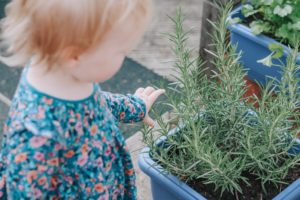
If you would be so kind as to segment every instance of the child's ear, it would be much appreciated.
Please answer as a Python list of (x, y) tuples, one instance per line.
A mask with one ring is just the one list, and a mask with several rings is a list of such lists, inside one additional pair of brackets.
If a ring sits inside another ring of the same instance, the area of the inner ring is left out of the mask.
[(78, 47), (71, 46), (66, 48), (63, 51), (61, 56), (63, 60), (72, 60), (77, 61), (80, 55), (80, 51)]
[(71, 46), (69, 47), (68, 47), (62, 51), (61, 58), (64, 63), (68, 65), (66, 66), (72, 67), (76, 66), (79, 58), (80, 54), (79, 48)]

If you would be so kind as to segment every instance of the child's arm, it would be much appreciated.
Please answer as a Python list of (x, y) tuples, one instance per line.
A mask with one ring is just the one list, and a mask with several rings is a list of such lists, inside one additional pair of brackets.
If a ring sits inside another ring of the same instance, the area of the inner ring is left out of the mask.
[(8, 152), (8, 160), (6, 181), (7, 193), (7, 199), (48, 199), (57, 197), (58, 193), (57, 189), (58, 179), (57, 175), (58, 173), (59, 159), (58, 154), (60, 146), (54, 139), (42, 136), (37, 136), (27, 131), (23, 131), (13, 135), (8, 142), (10, 148), (10, 152)]
[(127, 123), (128, 122), (138, 122), (143, 120), (145, 124), (152, 126), (154, 125), (154, 121), (148, 116), (148, 113), (151, 108), (153, 104), (159, 96), (166, 91), (160, 89), (156, 90), (151, 87), (147, 87), (146, 89), (140, 88), (136, 91), (134, 95), (130, 95), (124, 96), (126, 95), (113, 94), (105, 92), (104, 94), (107, 103), (112, 113), (118, 121)]

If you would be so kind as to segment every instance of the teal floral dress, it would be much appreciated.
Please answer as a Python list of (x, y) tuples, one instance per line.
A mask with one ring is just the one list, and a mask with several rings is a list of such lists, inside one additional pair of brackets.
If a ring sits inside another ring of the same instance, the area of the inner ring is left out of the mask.
[(117, 199), (136, 199), (135, 173), (129, 151), (122, 134), (117, 126), (118, 121), (128, 123), (141, 121), (145, 117), (146, 108), (144, 102), (134, 95), (117, 95), (101, 91), (100, 87), (95, 84), (94, 91), (90, 97), (77, 101), (67, 101), (53, 97), (38, 91), (29, 84), (23, 72), (22, 78), (12, 104), (7, 122), (5, 126), (0, 157), (0, 199), (10, 199), (14, 200), (27, 199), (96, 199), (100, 200)]

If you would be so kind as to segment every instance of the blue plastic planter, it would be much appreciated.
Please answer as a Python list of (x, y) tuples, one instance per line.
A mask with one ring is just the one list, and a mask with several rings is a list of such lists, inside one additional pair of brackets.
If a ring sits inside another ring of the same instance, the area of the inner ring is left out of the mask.
[[(269, 44), (274, 44), (274, 43), (282, 45), (284, 48), (284, 55), (281, 59), (282, 63), (286, 63), (286, 59), (290, 51), (287, 46), (285, 46), (271, 38), (265, 35), (261, 34), (256, 36), (252, 33), (250, 28), (242, 24), (233, 24), (228, 27), (231, 33), (231, 43), (237, 46), (237, 51), (242, 53), (240, 60), (244, 67), (248, 72), (248, 76), (251, 80), (256, 81), (264, 85), (265, 85), (268, 80), (272, 77), (276, 78), (277, 80), (281, 80), (282, 70), (278, 67), (272, 66), (274, 67), (268, 67), (256, 61), (261, 60), (272, 53), (268, 48)], [(243, 19), (244, 17), (241, 12), (242, 6), (240, 6), (231, 13), (230, 17), (233, 18), (237, 17)], [(299, 53), (296, 63), (300, 65), (300, 55)], [(274, 58), (273, 63), (280, 65), (280, 62)]]
[[(157, 165), (154, 160), (150, 157), (149, 153), (150, 149), (146, 147), (140, 152), (138, 160), (138, 164), (141, 170), (151, 178), (151, 184), (152, 194), (153, 200), (205, 200), (207, 199), (198, 193), (186, 184), (178, 179), (178, 178), (170, 174), (166, 174), (161, 166)], [(166, 137), (162, 137), (158, 139), (157, 143), (157, 146), (161, 146), (166, 139)], [(177, 133), (177, 129), (175, 129), (168, 134), (171, 135)]]
[(295, 155), (300, 153), (300, 139), (296, 139), (295, 145), (289, 150), (289, 152), (291, 155)]
[[(150, 157), (149, 153), (150, 149), (146, 147), (140, 152), (138, 160), (138, 164), (141, 170), (150, 177), (151, 181), (151, 185), (153, 200), (206, 200), (206, 198), (181, 181), (176, 177), (171, 174), (167, 174), (162, 167), (156, 164), (154, 160)], [(300, 177), (272, 200), (300, 200)], [(156, 144), (158, 146), (162, 145), (165, 140), (166, 142), (167, 137), (161, 137)], [(179, 129), (175, 129), (168, 134), (170, 135), (177, 133)]]
[(207, 200), (203, 196), (195, 191), (183, 182), (174, 176), (170, 174), (164, 174), (162, 167), (156, 166), (155, 162), (150, 157), (149, 153), (150, 148), (144, 148), (139, 156), (138, 163), (141, 170), (151, 178), (151, 187), (153, 200)]

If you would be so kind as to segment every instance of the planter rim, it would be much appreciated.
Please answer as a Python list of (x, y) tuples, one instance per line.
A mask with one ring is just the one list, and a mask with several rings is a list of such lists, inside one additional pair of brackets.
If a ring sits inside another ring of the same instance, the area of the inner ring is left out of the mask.
[(300, 186), (300, 178), (299, 178), (296, 180), (285, 188), (285, 189), (272, 199), (275, 200), (295, 200), (300, 197), (298, 196), (297, 198), (297, 194), (294, 193), (299, 190)]
[[(184, 199), (191, 199), (204, 200), (208, 200), (185, 183), (177, 178), (177, 177), (170, 173), (165, 173), (162, 166), (157, 164), (152, 158), (151, 158), (149, 153), (150, 149), (149, 147), (144, 147), (140, 153), (139, 152), (138, 161), (138, 165), (144, 173), (151, 177), (161, 177), (159, 184), (170, 187), (172, 191), (182, 191), (182, 196), (184, 196)], [(157, 145), (161, 145), (167, 138), (168, 137), (162, 136), (157, 139), (156, 144)], [(175, 134), (180, 128), (175, 128), (169, 132), (168, 136)]]
[(138, 165), (142, 170), (146, 174), (151, 177), (155, 176), (156, 177), (162, 177), (164, 178), (160, 179), (159, 184), (164, 186), (168, 186), (174, 191), (180, 191), (184, 192), (185, 199), (206, 200), (203, 196), (190, 187), (185, 183), (181, 181), (176, 177), (170, 173), (166, 174), (163, 172), (163, 168), (154, 161), (151, 158), (148, 153), (150, 149), (149, 147), (145, 147), (142, 151), (139, 156), (138, 163)]
[[(253, 41), (254, 42), (259, 44), (267, 48), (268, 48), (269, 44), (272, 43), (278, 44), (284, 48), (284, 55), (287, 56), (288, 56), (291, 51), (291, 49), (287, 46), (266, 35), (264, 34), (254, 35), (249, 27), (245, 25), (240, 23), (235, 23), (237, 24), (232, 24), (228, 26), (228, 29), (233, 32), (237, 33)], [(228, 18), (228, 21), (233, 16), (237, 14), (241, 13), (241, 8), (242, 10), (243, 5), (240, 5), (231, 12)], [(297, 58), (297, 63), (300, 63), (300, 53), (299, 51)]]

